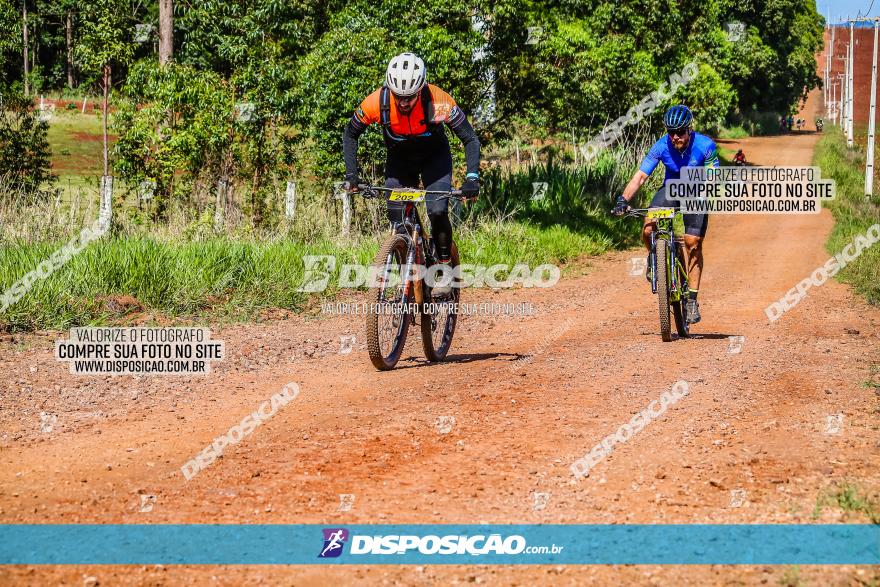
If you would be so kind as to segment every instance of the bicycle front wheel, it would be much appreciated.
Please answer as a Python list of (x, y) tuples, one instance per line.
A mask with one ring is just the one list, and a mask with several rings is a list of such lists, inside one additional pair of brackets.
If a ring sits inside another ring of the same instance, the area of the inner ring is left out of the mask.
[(685, 260), (681, 250), (681, 243), (676, 243), (676, 253), (674, 258), (675, 270), (678, 277), (676, 281), (678, 285), (679, 293), (678, 300), (672, 303), (674, 319), (679, 338), (687, 338), (689, 335), (689, 326), (686, 320), (686, 304), (688, 288), (687, 285), (687, 275), (685, 269)]
[(660, 321), (661, 337), (664, 342), (668, 342), (672, 340), (671, 331), (669, 289), (669, 285), (668, 242), (662, 238), (658, 238), (656, 242), (656, 277), (659, 315)]
[(379, 370), (390, 370), (394, 368), (401, 357), (406, 341), (412, 316), (412, 283), (408, 283), (405, 273), (409, 242), (407, 238), (399, 234), (393, 234), (380, 248), (373, 264), (376, 282), (370, 289), (369, 299), (375, 303), (367, 314), (367, 347), (372, 364)]

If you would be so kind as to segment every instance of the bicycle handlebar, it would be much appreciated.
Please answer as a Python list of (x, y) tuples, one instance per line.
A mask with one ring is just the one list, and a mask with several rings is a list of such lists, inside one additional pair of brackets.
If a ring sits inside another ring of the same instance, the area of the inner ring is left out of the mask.
[[(629, 208), (623, 216), (624, 217), (645, 217), (651, 208), (641, 208), (643, 209), (635, 208)], [(674, 209), (673, 215), (677, 215), (681, 214), (680, 210)], [(669, 206), (664, 207), (659, 208), (665, 208)]]
[(461, 190), (442, 191), (424, 190), (413, 188), (392, 188), (381, 186), (373, 186), (366, 184), (358, 184), (359, 192), (354, 192), (368, 198), (376, 197), (378, 191), (391, 192), (395, 191), (406, 192), (415, 192), (440, 195), (441, 198), (451, 198), (466, 199), (467, 197), (462, 195)]

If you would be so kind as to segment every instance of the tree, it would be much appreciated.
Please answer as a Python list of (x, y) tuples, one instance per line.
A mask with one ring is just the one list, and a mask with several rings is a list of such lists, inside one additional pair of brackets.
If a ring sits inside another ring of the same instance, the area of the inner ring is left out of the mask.
[(27, 0), (22, 0), (22, 28), (23, 50), (24, 89), (25, 98), (29, 96), (29, 50), (28, 25)]
[(206, 179), (210, 186), (218, 176), (232, 174), (232, 97), (223, 79), (214, 72), (197, 70), (174, 61), (160, 67), (154, 59), (144, 59), (134, 64), (122, 92), (125, 99), (120, 106), (115, 125), (120, 134), (116, 147), (118, 155), (113, 166), (125, 180), (135, 184), (146, 179), (156, 181), (153, 212), (156, 219), (164, 216), (172, 196), (176, 193), (190, 193), (197, 179)]
[(159, 0), (159, 65), (165, 65), (172, 59), (173, 53), (173, 5), (172, 0)]
[(11, 2), (5, 1), (0, 1), (0, 92), (4, 86), (13, 80), (16, 72), (17, 64), (21, 62), (18, 56), (22, 32), (18, 25), (18, 17), (17, 10)]
[[(329, 176), (342, 176), (341, 135), (344, 126), (361, 100), (382, 85), (386, 66), (390, 58), (403, 51), (416, 51), (425, 61), (428, 71), (428, 80), (450, 93), (466, 112), (471, 113), (480, 101), (482, 86), (478, 82), (482, 65), (473, 63), (470, 56), (484, 40), (472, 27), (470, 10), (466, 1), (429, 1), (404, 6), (395, 2), (356, 2), (333, 16), (326, 31), (295, 64), (296, 80), (292, 87), (293, 101), (292, 122), (303, 131), (297, 138), (309, 142), (309, 151), (315, 154), (320, 172)], [(365, 166), (380, 169), (384, 158), (378, 133), (367, 133), (362, 139)]]
[(47, 139), (48, 123), (39, 120), (37, 114), (31, 107), (31, 100), (20, 94), (7, 94), (0, 101), (0, 194), (7, 197), (16, 194), (32, 201), (48, 194), (45, 186), (50, 186), (56, 179), (51, 172), (51, 153)]
[(127, 15), (128, 3), (124, 0), (95, 0), (84, 5), (82, 16), (82, 29), (81, 40), (75, 51), (83, 70), (99, 73), (103, 96), (103, 167), (105, 176), (109, 174), (108, 141), (108, 121), (109, 93), (112, 80), (112, 69), (114, 64), (127, 64), (133, 55), (133, 48), (129, 41), (132, 37), (132, 29)]

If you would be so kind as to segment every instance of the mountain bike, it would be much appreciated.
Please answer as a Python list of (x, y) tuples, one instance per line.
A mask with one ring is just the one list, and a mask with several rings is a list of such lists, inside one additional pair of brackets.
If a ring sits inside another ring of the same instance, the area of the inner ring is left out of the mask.
[[(377, 370), (392, 370), (401, 357), (410, 327), (419, 318), (423, 350), (428, 360), (434, 362), (444, 361), (449, 351), (457, 323), (460, 288), (456, 269), (459, 264), (458, 249), (453, 241), (451, 248), (451, 260), (449, 264), (438, 264), (435, 257), (433, 242), (423, 227), (416, 204), (425, 201), (427, 194), (435, 194), (442, 199), (465, 199), (459, 190), (443, 192), (406, 188), (388, 188), (360, 184), (358, 193), (367, 198), (376, 198), (381, 191), (388, 194), (387, 201), (405, 203), (401, 222), (393, 225), (391, 235), (384, 241), (376, 256), (371, 269), (372, 282), (369, 292), (371, 307), (366, 320), (368, 352), (372, 363)], [(430, 284), (450, 284), (448, 293), (434, 295)], [(438, 275), (440, 269), (444, 269), (442, 278)]]
[(648, 218), (656, 221), (656, 227), (651, 234), (651, 248), (648, 261), (651, 280), (652, 293), (657, 294), (662, 341), (667, 342), (672, 340), (671, 331), (670, 308), (673, 316), (677, 332), (681, 339), (689, 336), (689, 326), (686, 320), (686, 306), (688, 287), (687, 274), (682, 240), (676, 237), (674, 230), (674, 217), (680, 213), (678, 209), (669, 207), (643, 209), (629, 209), (625, 215), (629, 217)]

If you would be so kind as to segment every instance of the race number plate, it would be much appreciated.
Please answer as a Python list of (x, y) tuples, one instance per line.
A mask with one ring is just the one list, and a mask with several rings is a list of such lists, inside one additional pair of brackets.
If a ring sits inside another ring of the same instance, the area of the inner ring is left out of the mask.
[(421, 202), (425, 200), (426, 195), (426, 191), (393, 191), (389, 197), (389, 201)]
[(670, 218), (674, 217), (675, 209), (673, 208), (655, 208), (648, 211), (646, 215), (647, 218)]

